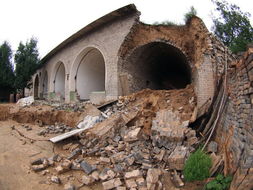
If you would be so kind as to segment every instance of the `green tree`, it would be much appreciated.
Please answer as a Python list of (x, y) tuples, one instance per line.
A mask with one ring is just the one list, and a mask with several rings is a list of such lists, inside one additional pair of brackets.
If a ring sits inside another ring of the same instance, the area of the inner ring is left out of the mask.
[(17, 51), (16, 52), (14, 59), (15, 59), (16, 66), (15, 73), (16, 75), (15, 86), (18, 91), (20, 91), (25, 90), (23, 89), (27, 87), (29, 88), (30, 86), (29, 81), (30, 81), (33, 74), (34, 74), (40, 63), (38, 50), (37, 47), (37, 40), (33, 38), (31, 38), (31, 39), (27, 41), (25, 45), (21, 42), (20, 43)]
[(189, 12), (185, 13), (184, 17), (184, 21), (186, 22), (191, 18), (194, 16), (197, 16), (197, 12), (195, 8), (192, 6), (191, 5)]
[(213, 21), (214, 25), (213, 25), (212, 29), (217, 36), (222, 40), (224, 44), (228, 46), (233, 53), (235, 53), (246, 50), (247, 44), (253, 41), (253, 29), (249, 20), (250, 14), (246, 12), (246, 13), (242, 12), (238, 6), (233, 4), (229, 4), (224, 0), (212, 0), (213, 2), (216, 6), (216, 10), (218, 11), (219, 15), (216, 19), (214, 16)]
[(14, 75), (13, 66), (11, 61), (12, 55), (12, 51), (10, 45), (6, 41), (1, 45), (0, 46), (0, 88), (2, 89), (4, 88), (13, 89), (14, 77), (15, 77)]

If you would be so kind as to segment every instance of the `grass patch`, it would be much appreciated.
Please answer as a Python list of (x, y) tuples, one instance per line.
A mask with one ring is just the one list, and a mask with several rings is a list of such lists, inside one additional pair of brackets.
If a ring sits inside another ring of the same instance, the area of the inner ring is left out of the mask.
[(219, 174), (215, 179), (211, 181), (205, 186), (205, 190), (225, 190), (229, 189), (230, 184), (232, 180), (232, 177), (231, 176), (225, 177), (221, 174)]
[(210, 156), (205, 153), (200, 149), (198, 149), (198, 150), (190, 155), (185, 164), (185, 166), (183, 172), (186, 181), (190, 181), (203, 180), (209, 177), (210, 176), (209, 169), (211, 168), (211, 164), (212, 165)]

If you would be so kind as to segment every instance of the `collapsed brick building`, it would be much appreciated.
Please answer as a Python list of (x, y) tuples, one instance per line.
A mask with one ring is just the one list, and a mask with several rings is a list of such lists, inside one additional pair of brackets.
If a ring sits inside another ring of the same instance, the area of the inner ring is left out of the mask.
[[(35, 97), (59, 100), (63, 100), (67, 102), (88, 99), (95, 97), (99, 97), (107, 100), (114, 99), (121, 95), (125, 95), (145, 88), (158, 89), (165, 89), (182, 88), (189, 84), (193, 83), (197, 92), (200, 106), (209, 99), (212, 98), (216, 81), (215, 77), (222, 70), (222, 60), (217, 56), (223, 56), (223, 53), (213, 52), (212, 48), (216, 42), (215, 38), (210, 34), (200, 19), (194, 16), (185, 26), (157, 26), (147, 25), (139, 21), (139, 14), (134, 5), (129, 5), (113, 12), (95, 21), (82, 29), (67, 39), (54, 49), (42, 59), (43, 65), (33, 77), (34, 88), (33, 93)], [(174, 64), (164, 64), (170, 62)]]
[(117, 99), (120, 95), (127, 95), (146, 88), (157, 90), (181, 89), (192, 83), (197, 99), (197, 118), (205, 118), (201, 124), (205, 129), (213, 134), (212, 138), (219, 142), (219, 151), (223, 153), (225, 162), (224, 167), (225, 174), (235, 175), (230, 189), (253, 189), (251, 181), (253, 173), (253, 162), (252, 99), (253, 89), (252, 85), (253, 67), (253, 51), (251, 47), (239, 61), (235, 59), (228, 49), (211, 33), (207, 29), (201, 19), (193, 17), (184, 25), (180, 26), (148, 25), (139, 21), (140, 14), (134, 5), (128, 5), (109, 14), (95, 21), (68, 38), (42, 59), (43, 64), (33, 77), (33, 97), (69, 102), (73, 102), (89, 99), (95, 103)]

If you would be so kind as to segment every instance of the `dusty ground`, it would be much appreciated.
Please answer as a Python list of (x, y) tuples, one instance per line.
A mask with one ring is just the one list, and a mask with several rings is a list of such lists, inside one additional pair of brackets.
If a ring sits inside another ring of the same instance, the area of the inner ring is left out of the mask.
[[(60, 185), (51, 183), (49, 178), (56, 173), (53, 168), (49, 168), (49, 173), (45, 175), (40, 172), (36, 173), (30, 170), (30, 162), (38, 158), (45, 157), (49, 157), (55, 154), (67, 155), (66, 151), (62, 149), (63, 145), (70, 141), (74, 143), (75, 139), (69, 139), (60, 143), (55, 145), (48, 140), (52, 137), (57, 135), (55, 134), (48, 134), (44, 137), (36, 134), (43, 128), (34, 124), (37, 118), (45, 124), (53, 124), (56, 122), (60, 122), (65, 123), (73, 127), (87, 114), (95, 114), (96, 109), (90, 108), (82, 113), (78, 112), (61, 111), (53, 111), (52, 107), (43, 105), (41, 106), (32, 106), (21, 108), (15, 104), (0, 104), (0, 190), (30, 190), (35, 189), (42, 190), (63, 189), (65, 183), (70, 182), (78, 187), (82, 184), (78, 181), (81, 181), (82, 171), (70, 171), (64, 174), (62, 174), (60, 178), (63, 183)], [(81, 187), (80, 189), (86, 190), (93, 189), (102, 189), (100, 185), (95, 185), (91, 187)], [(33, 130), (28, 130), (23, 126), (29, 126)]]
[(24, 107), (23, 108), (15, 105), (16, 104), (1, 104), (0, 107), (0, 121), (3, 120), (12, 120), (16, 121), (20, 123), (27, 123), (36, 124), (37, 119), (41, 120), (43, 124), (48, 125), (53, 124), (56, 122), (63, 123), (72, 127), (74, 127), (87, 115), (94, 115), (97, 111), (93, 106), (89, 105), (86, 106), (83, 112), (77, 111), (79, 112), (75, 112), (66, 110), (56, 110), (52, 107), (45, 105), (40, 105)]
[[(29, 189), (52, 189), (52, 188), (47, 185), (43, 184), (43, 179), (41, 176), (29, 171), (29, 164), (30, 160), (39, 156), (43, 154), (48, 156), (52, 154), (53, 150), (53, 147), (51, 143), (46, 141), (36, 141), (31, 144), (31, 140), (25, 138), (19, 135), (18, 132), (11, 129), (11, 126), (16, 125), (17, 129), (21, 128), (21, 125), (17, 125), (14, 121), (4, 121), (0, 123), (0, 184), (0, 190)], [(54, 189), (61, 189), (56, 186), (55, 185)]]
[[(41, 128), (37, 126), (29, 124), (29, 126), (32, 126), (33, 130), (27, 131), (18, 123), (14, 121), (8, 120), (10, 121), (1, 121), (0, 124), (0, 190), (30, 190), (34, 189), (39, 190), (57, 190), (63, 189), (63, 185), (59, 185), (48, 182), (48, 177), (52, 175), (54, 172), (52, 168), (49, 168), (50, 174), (44, 175), (40, 172), (36, 173), (30, 170), (29, 168), (31, 160), (35, 160), (37, 158), (46, 157), (50, 157), (55, 153), (66, 154), (66, 152), (62, 150), (62, 146), (66, 143), (68, 143), (68, 141), (63, 142), (60, 144), (54, 146), (52, 143), (47, 140), (50, 137), (43, 138), (36, 135), (36, 132)], [(81, 183), (77, 180), (81, 180), (82, 172), (74, 171), (70, 171), (66, 173), (61, 175), (61, 179), (63, 184), (67, 183), (69, 181), (78, 186)], [(102, 185), (97, 184), (91, 187), (85, 187), (79, 188), (82, 190), (98, 189), (102, 189)], [(69, 139), (69, 141), (73, 141), (76, 139)], [(13, 131), (12, 126), (16, 126)], [(32, 139), (38, 139), (36, 140), (30, 140)], [(20, 135), (23, 134), (24, 136)]]

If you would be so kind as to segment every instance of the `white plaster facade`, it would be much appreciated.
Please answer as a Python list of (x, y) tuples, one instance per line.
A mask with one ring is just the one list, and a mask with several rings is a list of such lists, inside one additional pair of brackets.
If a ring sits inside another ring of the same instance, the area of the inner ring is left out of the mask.
[[(105, 91), (107, 100), (118, 98), (118, 75), (117, 71), (118, 53), (120, 47), (131, 28), (138, 17), (139, 13), (133, 5), (129, 5), (113, 12), (95, 21), (72, 36), (67, 44), (60, 48), (56, 47), (57, 51), (54, 50), (53, 56), (49, 54), (41, 60), (44, 61), (43, 67), (41, 67), (33, 77), (33, 82), (35, 82), (35, 78), (40, 72), (39, 81), (43, 80), (48, 83), (39, 83), (39, 93), (41, 97), (58, 100), (64, 98), (66, 102), (76, 101), (76, 96), (80, 96), (81, 99), (88, 99), (90, 91)], [(80, 35), (76, 40), (71, 41), (74, 35)], [(103, 20), (108, 20), (109, 16), (109, 21), (103, 24)], [(48, 78), (44, 79), (47, 73)], [(47, 92), (44, 91), (46, 86)], [(97, 27), (99, 30), (93, 29)], [(92, 30), (87, 32), (84, 30)], [(97, 25), (96, 27), (92, 25)]]

